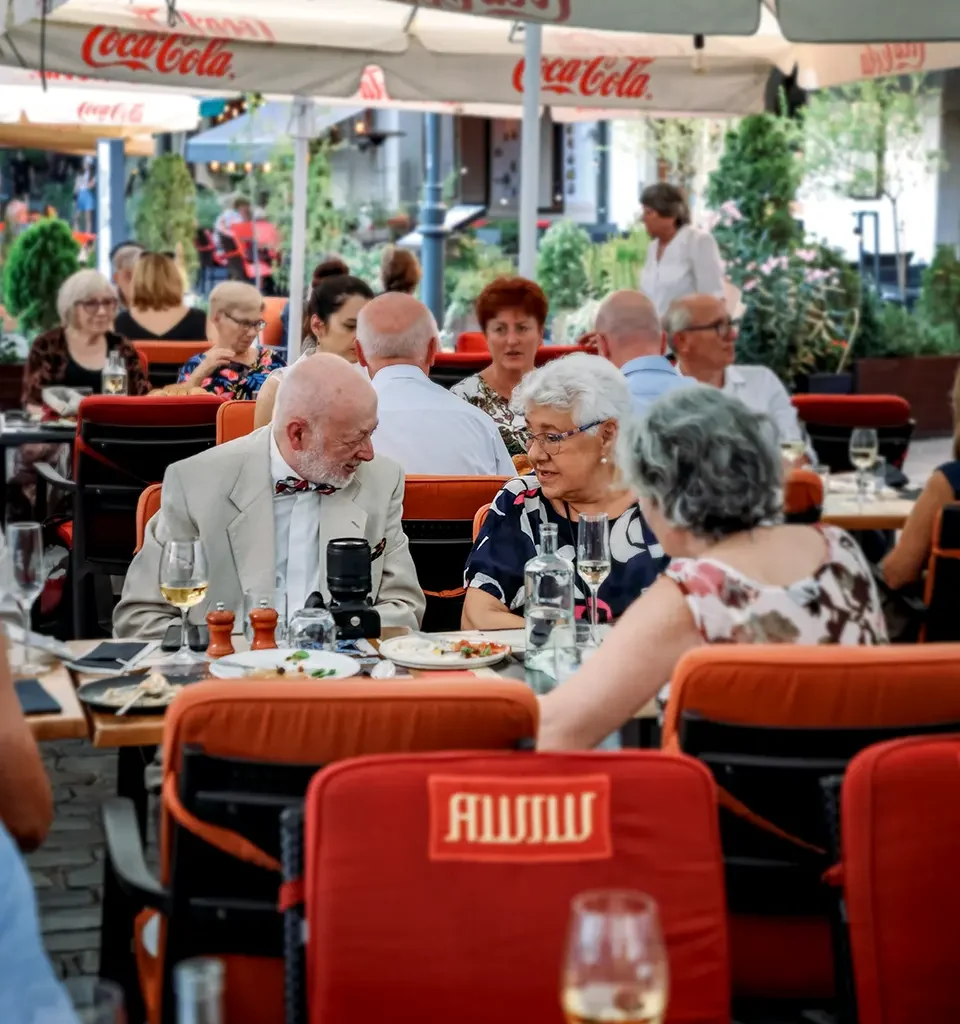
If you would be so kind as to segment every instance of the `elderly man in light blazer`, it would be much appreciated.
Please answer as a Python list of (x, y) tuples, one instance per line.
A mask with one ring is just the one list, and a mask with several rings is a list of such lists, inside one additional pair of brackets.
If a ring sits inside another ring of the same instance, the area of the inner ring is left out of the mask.
[(370, 384), (351, 364), (336, 356), (319, 353), (289, 369), (283, 379), (272, 424), (243, 437), (170, 466), (164, 478), (160, 512), (149, 522), (143, 546), (129, 569), (113, 622), (116, 637), (160, 638), (180, 614), (159, 593), (161, 551), (166, 540), (200, 537), (208, 563), (209, 587), (205, 601), (190, 612), (190, 622), (200, 623), (219, 601), (241, 621), (245, 591), (268, 595), (278, 587), (286, 590), (288, 615), (303, 607), (307, 596), (317, 589), (329, 600), (326, 578), (326, 545), (332, 538), (366, 538), (372, 550), (372, 596), (383, 625), (418, 627), (426, 604), (401, 525), (404, 473), (395, 462), (374, 454), (370, 438), (377, 425), (377, 395)]

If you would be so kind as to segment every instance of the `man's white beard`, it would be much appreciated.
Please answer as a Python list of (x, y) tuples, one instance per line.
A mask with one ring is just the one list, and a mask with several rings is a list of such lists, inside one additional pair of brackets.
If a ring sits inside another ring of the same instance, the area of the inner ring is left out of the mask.
[(300, 453), (300, 466), (299, 473), (307, 481), (317, 484), (327, 484), (333, 487), (342, 488), (348, 484), (353, 478), (355, 471), (346, 471), (342, 465), (336, 464), (324, 457), (321, 453), (314, 451), (305, 451)]

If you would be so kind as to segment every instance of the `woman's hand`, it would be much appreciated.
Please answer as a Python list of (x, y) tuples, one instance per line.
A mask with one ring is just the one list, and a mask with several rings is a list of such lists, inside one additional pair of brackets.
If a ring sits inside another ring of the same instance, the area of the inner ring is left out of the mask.
[(191, 386), (196, 385), (218, 368), (236, 360), (236, 353), (226, 346), (218, 345), (208, 349), (201, 361), (184, 383)]

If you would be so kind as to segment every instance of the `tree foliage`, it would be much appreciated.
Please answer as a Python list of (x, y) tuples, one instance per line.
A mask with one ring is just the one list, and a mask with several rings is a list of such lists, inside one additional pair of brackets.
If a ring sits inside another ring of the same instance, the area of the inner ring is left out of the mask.
[(47, 330), (60, 323), (56, 306), (57, 294), (65, 280), (80, 269), (79, 247), (67, 222), (57, 219), (42, 219), (24, 230), (10, 248), (4, 268), (4, 300), (8, 313), (19, 318), (21, 332), (30, 333)]
[(570, 220), (560, 220), (550, 226), (541, 239), (537, 262), (537, 280), (548, 298), (552, 312), (577, 309), (589, 295), (589, 282), (584, 260), (591, 246), (590, 237), (584, 229)]
[(168, 153), (155, 158), (148, 166), (138, 199), (135, 218), (135, 238), (151, 251), (181, 252), (184, 265), (189, 273), (195, 271), (198, 261), (195, 245), (197, 226), (197, 197), (195, 185), (183, 157), (178, 154)]

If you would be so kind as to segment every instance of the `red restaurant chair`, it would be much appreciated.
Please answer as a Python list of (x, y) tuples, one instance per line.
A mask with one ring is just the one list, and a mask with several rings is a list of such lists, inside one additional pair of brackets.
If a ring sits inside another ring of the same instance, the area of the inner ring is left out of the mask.
[(134, 551), (135, 555), (142, 548), (147, 524), (160, 509), (162, 484), (152, 484), (141, 493), (138, 501), (136, 515), (136, 545)]
[(822, 478), (817, 473), (810, 470), (797, 469), (790, 472), (787, 476), (784, 488), (784, 513), (788, 522), (797, 523), (813, 523), (820, 520), (824, 498)]
[(261, 335), (261, 343), (264, 347), (276, 349), (285, 350), (287, 341), (283, 328), (282, 314), (289, 300), (285, 297), (274, 297), (265, 297), (264, 302), (263, 318), (267, 324)]
[(456, 344), (456, 353), (474, 353), (489, 354), (489, 347), (485, 335), (481, 332), (463, 332), (457, 337)]
[(229, 401), (222, 404), (217, 412), (216, 427), (216, 441), (217, 445), (248, 435), (253, 431), (256, 408), (256, 403), (252, 401)]
[(869, 748), (852, 761), (844, 779), (841, 804), (842, 872), (851, 947), (859, 1024), (918, 1024), (923, 1021), (960, 1021), (960, 953), (954, 924), (960, 917), (960, 887), (956, 883), (957, 865), (960, 861), (960, 735), (937, 737), (920, 737), (885, 743)]
[[(538, 707), (533, 691), (520, 682), (478, 679), (466, 673), (440, 674), (427, 679), (381, 681), (356, 678), (336, 681), (257, 680), (201, 683), (185, 688), (166, 714), (160, 832), (160, 879), (154, 880), (144, 862), (142, 842), (132, 802), (118, 798), (104, 803), (104, 819), (108, 852), (120, 881), (139, 907), (151, 908), (138, 916), (136, 947), (142, 987), (151, 1024), (176, 1020), (170, 973), (178, 961), (198, 955), (221, 956), (226, 965), (225, 1018), (232, 1024), (263, 1024), (283, 1021), (283, 918), (277, 907), (280, 884), (280, 813), (301, 805), (311, 776), (324, 764), (367, 753), (468, 749), (505, 750), (531, 745), (537, 731)], [(378, 846), (385, 834), (377, 824), (367, 840)], [(144, 941), (151, 931), (158, 932), (154, 956)]]
[(880, 453), (889, 465), (900, 467), (905, 459), (915, 424), (910, 415), (910, 405), (903, 397), (892, 395), (835, 395), (801, 394), (793, 396), (792, 401), (806, 428), (819, 459), (830, 467), (832, 472), (846, 472), (852, 469), (848, 451), (850, 435), (853, 429), (860, 427), (877, 429)]
[[(729, 975), (722, 866), (713, 784), (707, 771), (690, 759), (646, 752), (531, 754), (447, 753), (357, 758), (326, 769), (313, 778), (306, 798), (303, 888), (308, 932), (306, 952), (306, 1019), (312, 1024), (348, 1024), (393, 1019), (481, 1024), (499, 1020), (532, 1024), (561, 1024), (560, 983), (572, 897), (592, 889), (641, 889), (658, 903), (670, 964), (669, 1024), (727, 1024), (730, 1019)], [(288, 948), (288, 991), (296, 991), (301, 975), (293, 942)], [(521, 843), (505, 838), (512, 827), (525, 834)], [(292, 840), (295, 812), (284, 823)]]
[(473, 352), (438, 352), (429, 374), (430, 379), (448, 389), (465, 378), (479, 372), (490, 364), (491, 360), (489, 353)]

